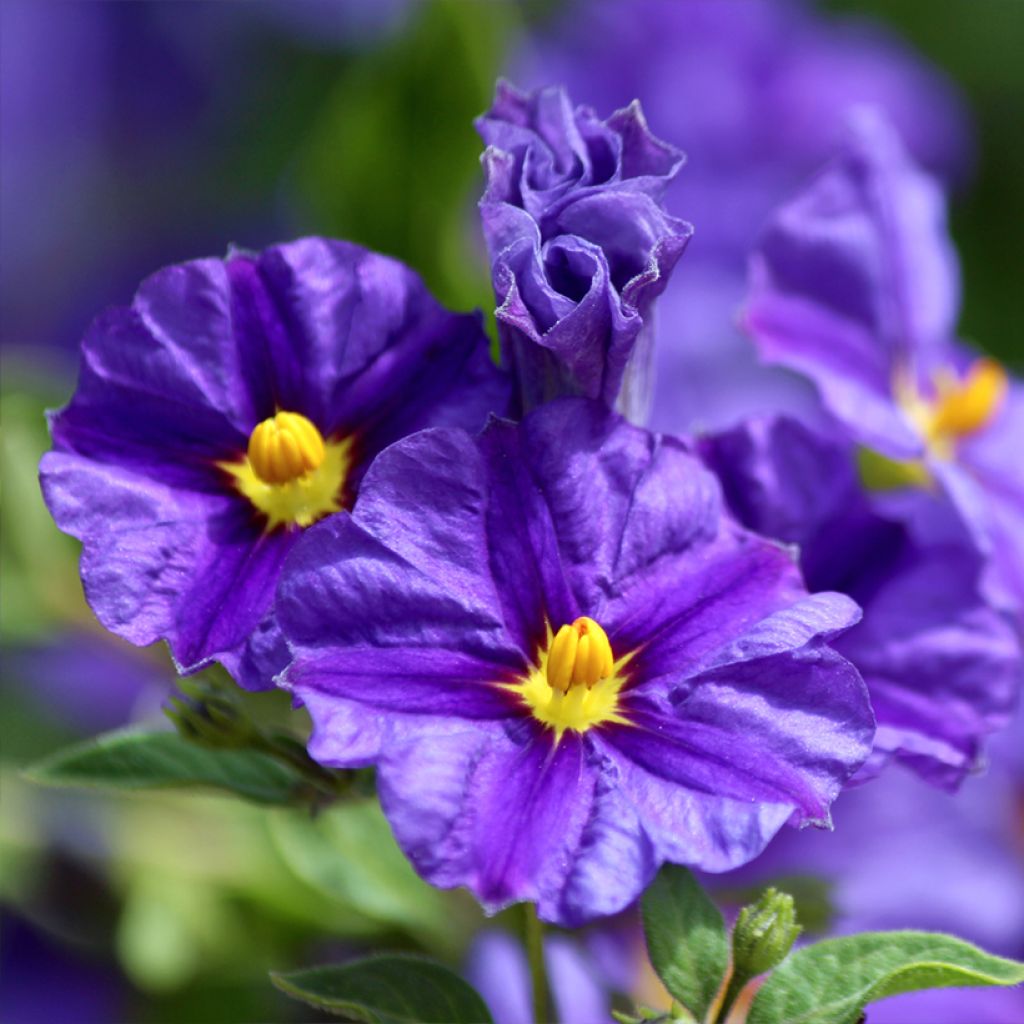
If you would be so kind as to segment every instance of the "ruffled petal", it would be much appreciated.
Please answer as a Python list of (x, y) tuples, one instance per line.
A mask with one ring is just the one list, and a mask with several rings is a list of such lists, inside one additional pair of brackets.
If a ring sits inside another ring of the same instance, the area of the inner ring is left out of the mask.
[(953, 334), (959, 301), (957, 260), (946, 229), (944, 199), (939, 187), (912, 164), (893, 128), (875, 111), (860, 108), (851, 118), (844, 151), (801, 196), (781, 209), (766, 231), (754, 257), (752, 285), (745, 321), (765, 357), (811, 376), (829, 407), (858, 438), (897, 458), (913, 455), (920, 447), (892, 400), (896, 374), (913, 372), (918, 353), (948, 343)]
[(43, 459), (40, 476), (48, 506), (61, 529), (84, 542), (81, 569), (86, 596), (99, 619), (107, 628), (135, 644), (146, 645), (165, 637), (181, 670), (191, 672), (212, 659), (232, 659), (270, 610), (280, 567), (295, 537), (284, 532), (263, 534), (242, 506), (228, 496), (211, 496), (158, 484), (143, 476), (74, 455), (52, 452)]

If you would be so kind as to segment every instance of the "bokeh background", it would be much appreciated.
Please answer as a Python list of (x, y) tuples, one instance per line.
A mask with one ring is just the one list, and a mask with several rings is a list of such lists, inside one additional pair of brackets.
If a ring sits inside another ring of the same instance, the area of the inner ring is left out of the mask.
[[(522, 969), (499, 929), (479, 938), (483, 920), (466, 897), (432, 891), (405, 864), (372, 802), (310, 818), (207, 796), (114, 797), (35, 788), (18, 773), (24, 765), (80, 737), (132, 723), (160, 724), (174, 674), (164, 649), (137, 651), (102, 633), (83, 602), (73, 542), (56, 532), (38, 496), (35, 467), (48, 442), (43, 410), (63, 404), (74, 386), (77, 344), (91, 317), (110, 304), (128, 303), (139, 280), (166, 263), (313, 234), (348, 238), (409, 261), (447, 305), (491, 311), (488, 272), (474, 213), (482, 182), (472, 119), (487, 107), (499, 74), (529, 86), (562, 80), (603, 115), (639, 94), (654, 131), (690, 154), (669, 210), (694, 222), (697, 234), (663, 303), (659, 396), (674, 429), (724, 421), (760, 404), (768, 388), (731, 324), (743, 287), (744, 254), (764, 217), (826, 159), (850, 104), (867, 100), (886, 106), (915, 154), (948, 185), (964, 276), (963, 334), (1019, 371), (1024, 367), (1021, 235), (1024, 224), (1024, 4), (1016, 0), (842, 0), (814, 5), (767, 0), (598, 0), (588, 3), (433, 0), (258, 0), (254, 2), (73, 2), (6, 0), (0, 5), (0, 351), (2, 375), (0, 678), (0, 1022), (308, 1021), (314, 1014), (275, 995), (265, 973), (376, 948), (420, 949), (472, 970), (493, 1001), (519, 1013), (513, 986)], [(764, 873), (792, 874), (816, 928), (917, 925), (951, 928), (1007, 954), (1024, 955), (1024, 791), (1020, 729), (995, 744), (990, 771), (958, 798), (933, 795), (903, 776), (875, 784), (836, 809), (847, 838), (766, 859)], [(626, 920), (555, 952), (580, 1021), (603, 1006), (598, 976), (621, 991), (645, 986), (634, 927)], [(869, 1019), (941, 1022), (944, 1004)], [(302, 718), (270, 694), (260, 712), (303, 728)], [(1022, 1004), (1008, 1002), (988, 1012), (992, 1021), (1024, 1022)], [(912, 879), (891, 869), (895, 863), (925, 865)], [(723, 883), (723, 898), (741, 891), (746, 879)]]

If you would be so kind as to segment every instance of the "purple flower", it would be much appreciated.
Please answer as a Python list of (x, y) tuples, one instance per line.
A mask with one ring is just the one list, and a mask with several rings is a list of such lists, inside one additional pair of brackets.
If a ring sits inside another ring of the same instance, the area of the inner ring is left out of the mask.
[(505, 384), (492, 364), (478, 318), (445, 312), (409, 268), (350, 244), (311, 238), (268, 249), (260, 255), (234, 253), (226, 260), (200, 260), (164, 269), (143, 283), (130, 308), (112, 308), (95, 321), (84, 340), (79, 386), (69, 405), (51, 418), (54, 448), (40, 464), (44, 497), (60, 528), (83, 541), (82, 576), (87, 598), (105, 627), (140, 646), (165, 638), (181, 671), (192, 671), (214, 658), (224, 664), (245, 687), (261, 688), (287, 663), (287, 651), (271, 610), (281, 564), (305, 527), (350, 503), (369, 460), (395, 439), (427, 425), (479, 426), (489, 410), (504, 407)]
[(95, 630), (70, 629), (49, 638), (47, 642), (4, 647), (5, 684), (31, 704), (33, 709), (77, 733), (92, 734), (124, 726), (149, 712), (156, 711), (172, 685), (173, 675), (170, 666), (140, 652), (109, 635)]
[[(485, 930), (475, 939), (468, 956), (467, 978), (485, 999), (496, 1024), (528, 1024), (533, 1019), (531, 1005), (531, 982), (525, 953), (521, 944), (507, 933), (497, 930)], [(551, 934), (545, 941), (545, 961), (556, 1013), (555, 1019), (562, 1024), (600, 1024), (611, 1021), (610, 993), (596, 973), (596, 967), (579, 947), (566, 936)]]
[(637, 102), (601, 122), (589, 107), (573, 108), (565, 90), (550, 87), (525, 95), (501, 81), (491, 110), (476, 122), (487, 149), (483, 158), (487, 182), (480, 208), (498, 307), (496, 314), (505, 357), (519, 380), (522, 405), (527, 409), (562, 394), (579, 394), (618, 406), (636, 420), (646, 416), (653, 301), (661, 293), (693, 230), (690, 225), (667, 214), (660, 199), (682, 164), (683, 154), (651, 135)]
[(807, 375), (816, 385), (824, 403), (853, 440), (881, 454), (907, 485), (941, 485), (998, 554), (1000, 592), (1011, 600), (1024, 601), (1024, 463), (1016, 450), (1024, 433), (1024, 385), (1011, 383), (1005, 370), (989, 358), (970, 359), (954, 342), (959, 292), (956, 257), (946, 230), (944, 202), (939, 187), (911, 163), (894, 131), (877, 113), (863, 109), (852, 121), (845, 148), (804, 193), (777, 212), (754, 257), (746, 324), (764, 357)]
[(720, 429), (749, 414), (792, 410), (800, 382), (781, 369), (756, 364), (749, 341), (732, 324), (743, 295), (748, 251), (773, 208), (799, 187), (834, 150), (846, 110), (870, 102), (890, 114), (915, 156), (946, 179), (964, 176), (972, 150), (968, 117), (952, 82), (881, 25), (859, 18), (838, 18), (807, 2), (752, 3), (746, 0), (576, 0), (528, 40), (512, 66), (515, 79), (533, 87), (552, 81), (564, 83), (576, 100), (609, 111), (642, 96), (646, 115), (662, 136), (688, 151), (687, 166), (668, 191), (669, 209), (684, 211), (697, 227), (683, 268), (658, 302), (658, 337), (652, 424), (657, 430), (688, 432), (699, 426)]
[(730, 508), (747, 527), (798, 546), (808, 587), (845, 592), (863, 607), (864, 619), (833, 645), (859, 668), (869, 689), (877, 723), (873, 755), (860, 776), (872, 775), (894, 756), (939, 786), (954, 788), (977, 762), (982, 738), (1006, 723), (1017, 693), (1021, 667), (1019, 640), (1002, 613), (988, 604), (984, 595), (985, 560), (949, 502), (922, 490), (894, 496), (867, 495), (860, 484), (851, 446), (841, 438), (786, 418), (756, 420), (701, 441), (702, 454), (719, 475)]
[(568, 399), (536, 409), (520, 426), (494, 419), (478, 438), (453, 430), (424, 431), (382, 452), (367, 474), (355, 511), (318, 526), (293, 552), (278, 590), (278, 612), (295, 658), (283, 679), (314, 718), (311, 754), (329, 766), (377, 765), (380, 799), (401, 846), (422, 875), (438, 887), (469, 886), (489, 911), (523, 899), (536, 903), (544, 919), (570, 925), (619, 910), (636, 898), (665, 859), (722, 871), (752, 858), (784, 823), (828, 822), (828, 803), (869, 752), (872, 723), (861, 678), (824, 643), (858, 619), (854, 602), (838, 594), (807, 595), (789, 550), (743, 530), (722, 514), (718, 484), (680, 442), (631, 427), (596, 403)]

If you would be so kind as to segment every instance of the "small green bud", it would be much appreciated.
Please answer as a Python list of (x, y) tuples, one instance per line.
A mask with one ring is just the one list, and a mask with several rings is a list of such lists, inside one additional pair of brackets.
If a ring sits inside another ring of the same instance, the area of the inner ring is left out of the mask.
[(774, 968), (785, 958), (802, 930), (796, 922), (794, 899), (789, 895), (768, 887), (756, 902), (743, 908), (738, 917), (732, 934), (733, 958), (733, 977), (748, 980)]
[(183, 737), (205, 746), (220, 748), (236, 748), (251, 745), (256, 732), (236, 696), (227, 688), (210, 679), (196, 677), (189, 679), (181, 679), (178, 684), (180, 693), (171, 696), (164, 710)]

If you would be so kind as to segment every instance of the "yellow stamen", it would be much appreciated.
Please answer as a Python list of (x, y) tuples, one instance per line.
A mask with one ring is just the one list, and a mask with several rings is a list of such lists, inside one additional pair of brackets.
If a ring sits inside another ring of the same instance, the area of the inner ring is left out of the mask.
[(997, 361), (987, 358), (980, 358), (973, 362), (964, 379), (951, 384), (947, 381), (937, 381), (938, 396), (933, 408), (930, 431), (933, 436), (965, 437), (978, 432), (990, 423), (1000, 408), (1008, 389), (1008, 376), (1006, 371)]
[(250, 437), (247, 455), (254, 473), (263, 481), (270, 484), (284, 484), (318, 468), (323, 462), (325, 455), (324, 442), (316, 426), (303, 415), (291, 412), (278, 412), (275, 416), (262, 421), (253, 431)]
[(610, 643), (604, 630), (596, 621), (586, 616), (577, 618), (571, 625), (563, 625), (555, 636), (548, 655), (546, 671), (549, 686), (566, 694), (572, 686), (584, 686), (589, 689), (612, 673), (614, 661)]
[(908, 417), (923, 437), (932, 456), (944, 460), (954, 459), (959, 441), (987, 428), (998, 414), (1008, 389), (1008, 376), (1006, 370), (992, 358), (979, 358), (973, 362), (962, 379), (949, 369), (939, 370), (933, 377), (933, 395), (924, 396), (907, 376), (896, 379), (896, 397)]
[(218, 464), (231, 478), (235, 489), (266, 517), (268, 531), (280, 526), (306, 527), (342, 507), (343, 486), (352, 460), (352, 438), (324, 441), (316, 426), (306, 417), (298, 413), (282, 411), (256, 425), (250, 437), (246, 455), (239, 461), (222, 462)]
[(629, 724), (619, 709), (619, 693), (626, 679), (620, 672), (632, 657), (632, 653), (616, 662), (609, 639), (603, 628), (591, 618), (581, 617), (563, 626), (554, 635), (549, 627), (545, 648), (539, 652), (537, 664), (521, 682), (506, 685), (508, 689), (520, 696), (537, 720), (554, 729), (556, 744), (567, 729), (582, 733), (595, 726), (608, 722)]

